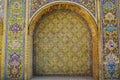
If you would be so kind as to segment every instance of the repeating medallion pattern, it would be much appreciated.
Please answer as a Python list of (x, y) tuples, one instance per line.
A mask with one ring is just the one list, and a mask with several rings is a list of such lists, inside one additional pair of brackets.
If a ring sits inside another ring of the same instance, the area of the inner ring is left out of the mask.
[[(77, 3), (84, 6), (86, 8), (94, 15), (92, 16), (96, 16), (94, 17), (98, 16), (95, 14), (97, 14), (95, 10), (96, 10), (96, 0), (61, 0), (64, 1), (69, 1)], [(31, 5), (30, 12), (30, 16), (32, 16), (38, 9), (44, 5), (50, 3), (51, 2), (58, 1), (62, 1), (60, 0), (31, 0)]]
[(118, 11), (118, 0), (101, 0), (101, 6), (102, 4), (101, 11), (101, 17), (102, 21), (101, 19), (102, 22), (101, 26), (103, 31), (102, 35), (103, 37), (103, 80), (120, 80), (119, 65), (119, 41), (118, 34), (119, 36), (118, 31), (119, 27), (118, 23), (119, 25), (118, 20), (119, 17), (118, 14), (119, 16)]
[(25, 38), (25, 30), (24, 32), (25, 24), (25, 0), (7, 0), (7, 17), (6, 32), (6, 42), (5, 57), (5, 80), (24, 80), (24, 49), (25, 47), (24, 48), (25, 44), (24, 46), (25, 40), (24, 42)]
[(34, 71), (36, 75), (52, 75), (56, 74), (61, 75), (82, 75), (91, 76), (92, 74), (92, 54), (91, 49), (92, 51), (91, 33), (87, 24), (82, 17), (80, 17), (76, 14), (69, 11), (59, 10), (54, 12), (53, 12), (44, 17), (40, 22), (39, 26), (36, 28), (34, 36), (34, 53), (33, 55), (37, 58), (33, 59), (36, 60), (32, 63), (34, 63)]

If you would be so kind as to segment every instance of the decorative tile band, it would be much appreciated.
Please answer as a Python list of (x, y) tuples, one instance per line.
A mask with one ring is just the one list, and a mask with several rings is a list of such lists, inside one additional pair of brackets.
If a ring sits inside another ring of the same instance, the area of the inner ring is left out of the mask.
[[(97, 14), (95, 10), (96, 10), (96, 0), (61, 0), (64, 1), (71, 1), (79, 4), (83, 6), (89, 10), (93, 15), (94, 16), (96, 17), (97, 15), (95, 14)], [(31, 5), (30, 12), (30, 16), (32, 16), (38, 9), (44, 5), (50, 3), (51, 2), (58, 1), (62, 1), (60, 0), (31, 0)]]
[[(1, 64), (2, 58), (1, 60), (2, 56), (1, 57), (2, 53), (2, 41), (3, 37), (2, 39), (3, 35), (3, 20), (4, 16), (3, 18), (4, 12), (4, 0), (0, 0), (0, 72), (1, 72)], [(1, 73), (0, 73), (0, 77), (1, 77)]]
[(119, 67), (119, 43), (118, 34), (119, 36), (118, 31), (119, 27), (118, 23), (119, 25), (118, 18), (119, 20), (118, 9), (119, 11), (118, 6), (118, 0), (101, 0), (101, 24), (103, 35), (102, 33), (103, 41), (103, 58), (102, 56), (103, 62), (103, 80), (120, 80)]
[(26, 6), (25, 1), (26, 0), (7, 0), (7, 19), (6, 23), (7, 21), (6, 28), (6, 41), (5, 45), (6, 43), (5, 54), (5, 70), (4, 74), (5, 76), (5, 80), (24, 80), (24, 51), (25, 47), (24, 49), (25, 41), (25, 30), (24, 32), (25, 26), (25, 7), (26, 9), (25, 4)]

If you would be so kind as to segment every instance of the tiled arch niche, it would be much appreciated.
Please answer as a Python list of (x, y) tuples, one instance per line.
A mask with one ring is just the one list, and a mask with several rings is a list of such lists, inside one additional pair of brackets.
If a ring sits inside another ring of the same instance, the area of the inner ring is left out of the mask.
[(29, 24), (27, 38), (26, 36), (27, 41), (26, 48), (27, 51), (26, 52), (25, 67), (26, 65), (25, 77), (26, 79), (30, 79), (33, 75), (33, 65), (32, 60), (33, 62), (32, 58), (33, 60), (33, 36), (35, 27), (39, 24), (39, 22), (43, 16), (55, 10), (68, 10), (76, 13), (81, 16), (82, 16), (82, 17), (87, 23), (88, 24), (91, 31), (92, 39), (92, 59), (93, 63), (92, 66), (93, 72), (93, 76), (95, 80), (98, 80), (99, 76), (99, 63), (98, 65), (99, 61), (98, 46), (98, 33), (99, 35), (96, 23), (93, 17), (81, 6), (74, 3), (66, 2), (53, 2), (55, 3), (51, 3), (47, 5), (46, 5), (39, 9), (37, 13), (33, 16)]

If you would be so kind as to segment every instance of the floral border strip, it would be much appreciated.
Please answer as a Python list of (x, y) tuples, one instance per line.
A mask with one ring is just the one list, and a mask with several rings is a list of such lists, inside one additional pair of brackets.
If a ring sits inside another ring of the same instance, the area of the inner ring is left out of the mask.
[(119, 55), (120, 57), (119, 50), (119, 41), (118, 34), (119, 36), (118, 31), (119, 24), (118, 20), (119, 18), (118, 9), (119, 11), (118, 4), (118, 0), (101, 0), (101, 25), (102, 31), (103, 47), (102, 62), (103, 64), (103, 72), (101, 73), (103, 73), (102, 77), (103, 75), (103, 80), (120, 80), (119, 67)]
[(5, 80), (24, 80), (24, 60), (25, 56), (24, 58), (25, 42), (25, 30), (24, 32), (25, 26), (25, 12), (26, 4), (25, 0), (7, 0), (7, 15), (6, 19), (7, 17), (6, 32), (6, 41), (5, 46), (6, 44), (5, 51), (5, 70), (4, 74), (5, 76)]

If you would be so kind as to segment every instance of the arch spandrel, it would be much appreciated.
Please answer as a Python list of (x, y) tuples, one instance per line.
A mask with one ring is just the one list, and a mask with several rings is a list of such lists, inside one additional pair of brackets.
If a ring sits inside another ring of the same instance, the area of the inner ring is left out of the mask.
[[(43, 8), (39, 9), (39, 11), (34, 15), (30, 21), (28, 29), (28, 31), (29, 29), (28, 34), (33, 34), (33, 31), (35, 27), (33, 26), (36, 26), (41, 18), (42, 18), (42, 16), (46, 15), (46, 14), (55, 10), (61, 10), (59, 9), (69, 10), (75, 12), (83, 17), (87, 22), (90, 26), (90, 28), (91, 28), (93, 33), (94, 33), (93, 35), (97, 34), (95, 32), (97, 31), (97, 26), (96, 22), (93, 17), (89, 14), (90, 13), (79, 5), (75, 4), (74, 4), (70, 2), (56, 2), (52, 4), (48, 4), (47, 6), (43, 6)], [(94, 27), (95, 25), (96, 27)]]

